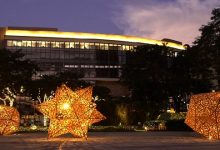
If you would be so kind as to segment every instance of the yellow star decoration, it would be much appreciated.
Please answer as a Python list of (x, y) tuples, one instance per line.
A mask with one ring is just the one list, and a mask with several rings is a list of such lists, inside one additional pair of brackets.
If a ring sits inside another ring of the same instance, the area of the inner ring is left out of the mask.
[(210, 93), (205, 93), (194, 95), (191, 97), (188, 111), (186, 116), (185, 123), (189, 126), (195, 131), (201, 134), (210, 139), (220, 139), (220, 121), (219, 123), (220, 115), (220, 92), (214, 92)]
[(7, 106), (1, 105), (0, 106), (0, 135), (7, 135), (11, 134), (15, 132), (19, 129), (20, 120), (20, 116), (18, 112), (15, 108)]
[(92, 88), (91, 86), (86, 88), (77, 90), (78, 91), (73, 91), (65, 85), (64, 84), (56, 90), (54, 98), (50, 100), (40, 104), (37, 107), (39, 111), (50, 118), (50, 123), (48, 131), (48, 138), (51, 138), (56, 137), (63, 134), (70, 133), (74, 136), (79, 137), (83, 137), (87, 138), (88, 127), (92, 124), (96, 122), (98, 122), (106, 118), (100, 112), (96, 110), (96, 106), (94, 102), (92, 102)]

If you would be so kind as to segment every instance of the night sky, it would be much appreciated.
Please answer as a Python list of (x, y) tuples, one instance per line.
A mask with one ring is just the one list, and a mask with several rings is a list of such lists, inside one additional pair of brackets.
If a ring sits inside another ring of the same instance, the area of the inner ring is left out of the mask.
[(209, 21), (211, 10), (216, 7), (220, 6), (220, 0), (0, 0), (1, 7), (0, 8), (0, 26), (23, 26), (46, 27), (56, 27), (63, 31), (89, 32), (100, 33), (107, 33), (118, 34), (133, 35), (155, 39), (170, 38), (181, 41), (184, 43), (192, 43), (199, 34), (198, 29)]

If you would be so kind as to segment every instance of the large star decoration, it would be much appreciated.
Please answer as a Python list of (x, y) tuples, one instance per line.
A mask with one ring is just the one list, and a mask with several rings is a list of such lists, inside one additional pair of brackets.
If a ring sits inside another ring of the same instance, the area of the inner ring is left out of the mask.
[(209, 93), (205, 93), (194, 95), (191, 97), (188, 111), (186, 116), (185, 123), (189, 126), (195, 131), (201, 134), (210, 139), (220, 139), (220, 121), (219, 123), (220, 117), (220, 92), (213, 92)]
[(16, 111), (18, 110), (12, 107), (1, 105), (0, 106), (0, 135), (7, 135), (11, 134), (15, 132), (19, 129), (20, 120), (20, 116), (18, 111)]
[(96, 122), (98, 122), (106, 118), (100, 112), (96, 110), (96, 106), (94, 102), (92, 102), (92, 88), (91, 86), (86, 88), (73, 91), (65, 85), (64, 84), (56, 90), (54, 98), (48, 101), (42, 103), (37, 106), (38, 110), (45, 115), (50, 118), (50, 123), (48, 131), (48, 138), (51, 138), (56, 137), (63, 134), (70, 133), (74, 136), (79, 137), (83, 137), (87, 138), (88, 127), (92, 124)]

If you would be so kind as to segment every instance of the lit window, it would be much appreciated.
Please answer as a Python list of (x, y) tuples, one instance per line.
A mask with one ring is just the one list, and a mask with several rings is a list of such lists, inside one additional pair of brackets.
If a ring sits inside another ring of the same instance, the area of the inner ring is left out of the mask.
[(17, 46), (20, 47), (22, 46), (22, 42), (21, 41), (17, 41)]
[(55, 48), (55, 42), (51, 42), (51, 47), (54, 48)]
[(100, 50), (105, 50), (105, 45), (101, 43), (100, 44)]
[(60, 48), (64, 48), (64, 42), (60, 42)]
[(27, 47), (31, 47), (31, 41), (27, 41)]
[(130, 50), (128, 44), (126, 47), (126, 50)]
[(36, 47), (39, 47), (40, 43), (40, 41), (36, 41)]
[(50, 42), (48, 41), (46, 41), (46, 47), (49, 48), (50, 46)]
[(41, 42), (41, 47), (46, 47), (46, 42), (44, 41)]
[(80, 43), (80, 49), (84, 49), (84, 43)]
[(56, 48), (60, 48), (60, 43), (58, 42), (56, 42), (55, 45)]
[(105, 50), (109, 50), (109, 48), (108, 44), (105, 44)]
[(12, 45), (13, 47), (13, 42), (11, 40), (7, 40), (7, 46), (11, 47)]
[(22, 47), (26, 47), (27, 45), (27, 41), (22, 41)]
[(118, 45), (118, 50), (123, 50), (123, 49), (122, 45)]
[(114, 48), (113, 49), (113, 44), (109, 44), (109, 50), (113, 50)]
[(79, 42), (75, 42), (75, 48), (80, 48)]
[(32, 47), (36, 47), (36, 41), (32, 41)]
[[(70, 42), (65, 42), (65, 48), (70, 48)], [(73, 45), (74, 45), (74, 44), (73, 43)]]
[(115, 44), (114, 46), (114, 50), (118, 50), (118, 45)]
[(90, 43), (90, 49), (95, 49), (94, 43)]
[(100, 48), (99, 47), (99, 43), (95, 43), (95, 49), (99, 50)]
[(177, 57), (178, 53), (179, 52), (174, 52), (174, 57)]
[(128, 49), (129, 51), (129, 46), (127, 45), (123, 45), (123, 50), (127, 51)]
[(85, 43), (85, 49), (89, 49), (89, 43)]
[(46, 45), (45, 41), (37, 41), (38, 48), (39, 47), (45, 47)]
[(75, 43), (74, 42), (70, 42), (70, 48), (75, 48)]
[(112, 50), (118, 50), (118, 45), (114, 44), (109, 44), (109, 49)]
[(13, 46), (17, 46), (17, 41), (13, 41), (12, 44)]

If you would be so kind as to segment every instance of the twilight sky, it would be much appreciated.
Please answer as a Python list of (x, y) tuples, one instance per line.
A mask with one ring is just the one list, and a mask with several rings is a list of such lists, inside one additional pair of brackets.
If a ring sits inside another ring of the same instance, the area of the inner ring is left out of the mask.
[(207, 24), (211, 15), (211, 10), (216, 7), (220, 7), (220, 0), (0, 0), (1, 7), (0, 10), (0, 26), (24, 26), (47, 27), (56, 27), (63, 31), (90, 32), (132, 35), (155, 39), (170, 38), (191, 44), (200, 34), (198, 30), (202, 25)]

